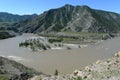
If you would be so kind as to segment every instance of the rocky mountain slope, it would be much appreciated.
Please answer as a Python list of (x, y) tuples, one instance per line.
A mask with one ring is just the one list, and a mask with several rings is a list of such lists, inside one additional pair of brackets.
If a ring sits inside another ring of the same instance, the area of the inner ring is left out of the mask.
[(119, 32), (120, 28), (120, 14), (115, 13), (106, 11), (91, 9), (90, 7), (86, 6), (74, 6), (67, 4), (65, 6), (55, 9), (53, 9), (46, 11), (35, 18), (29, 19), (26, 20), (15, 25), (14, 25), (20, 32), (24, 32), (37, 33), (44, 32), (48, 33), (53, 32), (70, 31), (75, 32), (109, 32)]
[(29, 78), (33, 77), (35, 75), (39, 75), (37, 74), (43, 75), (45, 74), (36, 71), (30, 68), (25, 67), (25, 66), (14, 61), (10, 60), (6, 58), (0, 57), (0, 80), (27, 80)]

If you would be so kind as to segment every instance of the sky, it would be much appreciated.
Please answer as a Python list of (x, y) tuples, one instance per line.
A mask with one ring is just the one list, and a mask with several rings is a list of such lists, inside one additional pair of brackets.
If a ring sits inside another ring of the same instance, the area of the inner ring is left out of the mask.
[(104, 10), (113, 12), (120, 13), (120, 0), (1, 0), (0, 5), (0, 12), (6, 12), (16, 14), (22, 15), (29, 14), (35, 14), (33, 13), (39, 14), (43, 13), (43, 12), (48, 10), (51, 9), (58, 8), (65, 5), (66, 4), (70, 4), (75, 6), (78, 5), (83, 6), (81, 5), (86, 5), (94, 9)]

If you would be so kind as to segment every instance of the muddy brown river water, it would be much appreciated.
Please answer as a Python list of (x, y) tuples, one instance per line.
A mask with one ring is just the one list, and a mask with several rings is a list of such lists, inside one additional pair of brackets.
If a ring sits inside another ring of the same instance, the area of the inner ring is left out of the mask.
[(54, 72), (56, 69), (58, 70), (60, 74), (72, 73), (75, 69), (81, 69), (87, 65), (88, 65), (94, 62), (99, 59), (103, 59), (107, 58), (112, 57), (115, 52), (120, 51), (120, 37), (119, 37), (112, 39), (107, 40), (99, 43), (94, 44), (84, 48), (79, 49), (65, 50), (51, 50), (43, 51), (36, 53), (24, 48), (20, 48), (18, 45), (21, 41), (30, 36), (20, 36), (16, 37), (3, 40), (0, 40), (0, 56), (6, 57), (17, 61), (18, 62), (42, 72), (49, 74), (54, 74)]

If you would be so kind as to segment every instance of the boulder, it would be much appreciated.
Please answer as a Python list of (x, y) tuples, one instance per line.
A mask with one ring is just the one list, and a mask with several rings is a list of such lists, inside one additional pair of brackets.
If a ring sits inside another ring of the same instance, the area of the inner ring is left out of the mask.
[(120, 51), (116, 53), (115, 53), (114, 57), (120, 57)]

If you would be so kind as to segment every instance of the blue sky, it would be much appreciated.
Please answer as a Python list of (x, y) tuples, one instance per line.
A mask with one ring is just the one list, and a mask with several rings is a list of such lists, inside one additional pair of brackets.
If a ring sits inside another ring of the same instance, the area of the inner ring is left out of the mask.
[(87, 5), (92, 8), (97, 9), (99, 9), (109, 11), (120, 13), (120, 0), (1, 0), (0, 5), (0, 12), (6, 12), (10, 13), (23, 15), (24, 14), (31, 14), (35, 13), (39, 14), (45, 11), (53, 8), (57, 8), (62, 6), (66, 4), (77, 5)]

